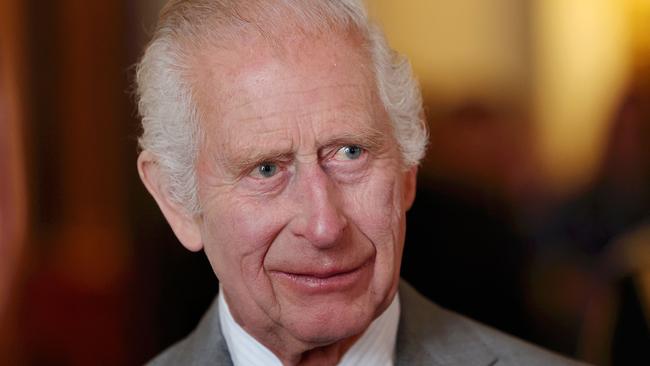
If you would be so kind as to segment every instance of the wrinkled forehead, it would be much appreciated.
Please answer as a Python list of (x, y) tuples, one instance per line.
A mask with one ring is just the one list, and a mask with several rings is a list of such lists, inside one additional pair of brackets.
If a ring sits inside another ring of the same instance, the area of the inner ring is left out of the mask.
[[(327, 88), (347, 91), (348, 103), (357, 104), (355, 110), (372, 109), (369, 105), (378, 99), (376, 83), (371, 60), (360, 38), (354, 34), (340, 34), (332, 33), (319, 36), (290, 35), (280, 44), (258, 37), (226, 47), (206, 48), (196, 55), (193, 65), (193, 92), (199, 114), (213, 122), (220, 121), (227, 121), (232, 113), (242, 109), (272, 111), (275, 106), (283, 106), (283, 101), (294, 99), (304, 106), (319, 102), (321, 98), (332, 97)], [(297, 99), (299, 93), (303, 98)]]

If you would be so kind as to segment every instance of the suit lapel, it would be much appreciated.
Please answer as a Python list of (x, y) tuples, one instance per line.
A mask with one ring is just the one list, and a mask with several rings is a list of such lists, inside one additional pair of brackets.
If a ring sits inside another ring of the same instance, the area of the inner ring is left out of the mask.
[(232, 362), (225, 339), (222, 334), (219, 317), (218, 302), (216, 296), (215, 299), (195, 330), (191, 334), (186, 341), (186, 353), (191, 365), (216, 365), (231, 366)]
[(463, 318), (442, 309), (427, 300), (406, 283), (402, 281), (399, 288), (401, 308), (400, 323), (398, 330), (396, 349), (396, 365), (434, 365), (438, 366), (469, 365), (491, 366), (497, 364), (498, 358), (481, 340), (472, 330)]

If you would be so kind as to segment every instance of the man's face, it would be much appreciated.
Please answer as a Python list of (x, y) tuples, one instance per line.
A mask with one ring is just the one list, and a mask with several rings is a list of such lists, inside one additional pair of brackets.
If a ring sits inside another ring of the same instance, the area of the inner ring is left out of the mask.
[(310, 344), (328, 344), (360, 333), (390, 304), (396, 292), (405, 231), (405, 213), (413, 201), (415, 168), (404, 168), (387, 115), (378, 97), (369, 60), (354, 40), (332, 37), (325, 40), (299, 39), (287, 42), (284, 48), (269, 48), (261, 42), (232, 50), (205, 51), (198, 59), (195, 87), (204, 135), (198, 157), (197, 170), (202, 214), (198, 220), (204, 249), (221, 284), (233, 316), (251, 335), (272, 334), (279, 340), (288, 337)]

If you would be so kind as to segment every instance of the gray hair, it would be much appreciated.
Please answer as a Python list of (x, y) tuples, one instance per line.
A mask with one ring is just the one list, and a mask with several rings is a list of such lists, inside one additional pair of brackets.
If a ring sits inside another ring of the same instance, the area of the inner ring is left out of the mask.
[(190, 83), (192, 55), (204, 45), (226, 44), (242, 39), (242, 34), (261, 33), (266, 39), (281, 39), (280, 29), (308, 32), (332, 33), (343, 30), (353, 30), (362, 37), (372, 60), (379, 96), (391, 120), (395, 136), (406, 167), (417, 165), (424, 156), (428, 139), (419, 86), (413, 75), (408, 60), (391, 49), (380, 29), (371, 23), (361, 0), (172, 0), (162, 9), (154, 36), (137, 67), (136, 81), (139, 113), (142, 119), (143, 134), (139, 139), (141, 149), (150, 151), (155, 157), (168, 182), (169, 193), (174, 201), (186, 208), (190, 214), (197, 214), (201, 211), (195, 167), (201, 133), (198, 110)]

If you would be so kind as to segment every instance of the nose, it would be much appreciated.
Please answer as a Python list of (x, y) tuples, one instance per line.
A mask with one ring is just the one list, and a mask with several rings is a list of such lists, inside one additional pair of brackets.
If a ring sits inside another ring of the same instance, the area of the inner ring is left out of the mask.
[(294, 186), (294, 197), (298, 208), (292, 223), (292, 231), (294, 235), (303, 238), (316, 247), (326, 249), (334, 247), (339, 243), (348, 224), (347, 219), (342, 208), (341, 193), (336, 185), (320, 166), (314, 166), (305, 169), (299, 173)]

